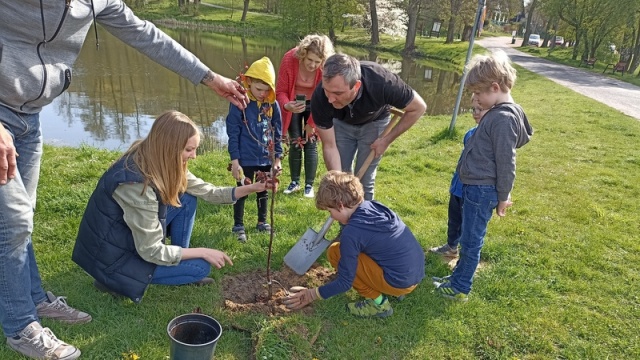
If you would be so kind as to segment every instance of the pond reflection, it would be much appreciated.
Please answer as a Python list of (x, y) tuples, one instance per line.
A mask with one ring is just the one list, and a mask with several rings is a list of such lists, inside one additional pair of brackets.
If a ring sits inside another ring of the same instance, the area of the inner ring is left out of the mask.
[[(186, 114), (202, 127), (205, 138), (201, 146), (204, 151), (224, 148), (227, 139), (224, 123), (229, 104), (203, 85), (195, 86), (122, 43), (100, 28), (100, 48), (96, 50), (95, 41), (89, 37), (74, 67), (72, 84), (69, 89), (43, 110), (41, 120), (45, 142), (56, 145), (77, 146), (84, 144), (107, 149), (124, 150), (135, 140), (145, 136), (148, 132), (155, 117), (166, 110), (174, 109)], [(269, 56), (277, 70), (283, 54), (297, 43), (290, 40), (255, 38), (246, 39), (242, 37), (190, 30), (178, 30), (164, 29), (167, 33), (196, 55), (213, 70), (225, 76), (233, 78), (243, 71), (246, 65), (263, 56)], [(452, 114), (461, 74), (442, 70), (417, 63), (411, 59), (397, 60), (380, 59), (375, 52), (339, 47), (339, 51), (351, 54), (361, 59), (375, 60), (398, 74), (414, 88), (428, 103), (428, 115)]]

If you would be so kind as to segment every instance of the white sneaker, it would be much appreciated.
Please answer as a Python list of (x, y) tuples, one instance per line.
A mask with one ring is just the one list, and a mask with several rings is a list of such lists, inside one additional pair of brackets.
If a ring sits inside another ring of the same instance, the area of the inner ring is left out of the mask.
[(56, 296), (48, 290), (46, 294), (48, 300), (41, 303), (36, 306), (37, 314), (39, 318), (48, 318), (60, 321), (61, 322), (69, 324), (83, 324), (91, 321), (91, 316), (86, 313), (70, 307), (66, 302), (66, 297)]
[(297, 182), (293, 181), (292, 181), (287, 188), (282, 192), (285, 194), (290, 194), (292, 193), (300, 190), (300, 186)]
[(308, 185), (305, 185), (304, 193), (304, 197), (311, 198), (315, 197), (314, 196), (314, 190), (312, 186), (313, 185), (306, 184)]
[(64, 342), (56, 338), (49, 328), (43, 328), (40, 323), (34, 321), (22, 330), (18, 335), (20, 339), (7, 338), (7, 345), (14, 350), (32, 359), (55, 360), (70, 360), (77, 359), (81, 354), (80, 350), (75, 347)]

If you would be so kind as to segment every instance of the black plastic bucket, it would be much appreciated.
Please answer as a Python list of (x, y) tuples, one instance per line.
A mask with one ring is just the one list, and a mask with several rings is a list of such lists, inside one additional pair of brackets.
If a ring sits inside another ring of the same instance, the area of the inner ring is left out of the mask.
[(219, 322), (213, 318), (207, 315), (198, 313), (192, 313), (179, 316), (170, 321), (167, 327), (167, 332), (171, 342), (170, 347), (170, 360), (210, 360), (214, 358), (214, 353), (216, 345), (222, 333), (222, 328)]

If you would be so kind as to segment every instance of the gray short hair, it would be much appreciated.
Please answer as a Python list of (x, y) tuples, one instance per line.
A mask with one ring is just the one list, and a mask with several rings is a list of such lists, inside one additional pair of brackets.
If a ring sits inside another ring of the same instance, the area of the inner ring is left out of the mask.
[(323, 79), (331, 79), (338, 75), (342, 76), (351, 89), (354, 87), (357, 81), (361, 80), (361, 72), (360, 63), (355, 57), (340, 53), (336, 53), (328, 58), (324, 64), (323, 73)]

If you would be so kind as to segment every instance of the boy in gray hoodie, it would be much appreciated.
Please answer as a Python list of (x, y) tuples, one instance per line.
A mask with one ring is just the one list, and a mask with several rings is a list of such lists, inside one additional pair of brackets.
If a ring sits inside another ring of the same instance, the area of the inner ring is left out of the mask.
[(0, 261), (0, 323), (9, 347), (30, 358), (43, 359), (72, 360), (80, 357), (80, 350), (60, 340), (47, 328), (42, 328), (40, 318), (53, 318), (62, 322), (76, 324), (90, 322), (91, 316), (67, 305), (65, 298), (43, 290), (32, 243), (33, 218), (42, 152), (42, 140), (39, 112), (67, 89), (72, 80), (72, 68), (92, 24), (98, 23), (113, 35), (158, 63), (197, 84), (202, 83), (235, 105), (244, 108), (248, 100), (237, 82), (214, 73), (192, 54), (149, 22), (137, 18), (122, 0), (58, 1), (23, 0), (0, 0), (0, 156)]
[(528, 143), (533, 131), (523, 110), (519, 105), (515, 104), (510, 92), (516, 80), (516, 73), (504, 51), (490, 55), (479, 55), (474, 57), (468, 66), (468, 75), (465, 85), (473, 94), (480, 108), (488, 110), (472, 136), (468, 139), (457, 167), (457, 171), (463, 184), (463, 201), (462, 220), (460, 240), (460, 258), (451, 276), (435, 282), (438, 292), (444, 297), (465, 302), (471, 289), (474, 274), (480, 259), (480, 253), (483, 245), (488, 223), (495, 208), (497, 216), (506, 216), (506, 208), (511, 206), (510, 195), (515, 180), (516, 160), (516, 149)]

